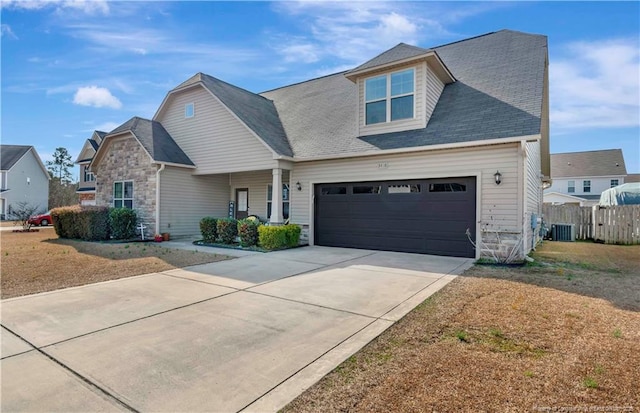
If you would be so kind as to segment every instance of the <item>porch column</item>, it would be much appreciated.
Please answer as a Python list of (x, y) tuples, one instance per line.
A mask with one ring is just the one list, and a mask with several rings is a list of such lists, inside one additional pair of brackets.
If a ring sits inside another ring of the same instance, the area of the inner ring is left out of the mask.
[(274, 168), (272, 171), (272, 187), (271, 210), (271, 215), (269, 219), (272, 225), (283, 225), (282, 198), (282, 169), (278, 168)]

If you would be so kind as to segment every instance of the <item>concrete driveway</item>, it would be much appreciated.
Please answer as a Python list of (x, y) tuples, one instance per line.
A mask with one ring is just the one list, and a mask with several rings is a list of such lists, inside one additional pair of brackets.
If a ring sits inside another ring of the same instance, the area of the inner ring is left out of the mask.
[(2, 301), (2, 400), (1, 411), (275, 411), (282, 407), (472, 264), (470, 259), (322, 247), (306, 247), (291, 250), (246, 256), (231, 260), (6, 300)]

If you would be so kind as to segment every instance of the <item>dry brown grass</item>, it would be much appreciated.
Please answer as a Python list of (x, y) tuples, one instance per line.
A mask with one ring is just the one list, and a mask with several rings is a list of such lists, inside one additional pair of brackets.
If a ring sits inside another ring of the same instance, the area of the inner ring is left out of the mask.
[(4, 230), (0, 235), (0, 263), (1, 295), (2, 299), (86, 284), (172, 269), (192, 265), (212, 262), (231, 258), (222, 255), (165, 248), (161, 244), (141, 243), (108, 244), (59, 239), (52, 229), (43, 229), (38, 232), (26, 233), (15, 233)]
[(571, 411), (605, 411), (604, 406), (640, 409), (640, 313), (640, 246), (613, 246), (583, 243), (545, 243), (536, 254), (538, 261), (536, 265), (519, 268), (476, 266), (432, 297), (286, 407), (287, 412), (336, 412)]

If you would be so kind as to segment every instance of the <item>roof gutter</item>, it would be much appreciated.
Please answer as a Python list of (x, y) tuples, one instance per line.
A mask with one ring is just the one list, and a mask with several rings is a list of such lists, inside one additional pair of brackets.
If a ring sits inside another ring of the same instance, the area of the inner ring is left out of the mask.
[(421, 146), (408, 148), (404, 148), (359, 152), (355, 153), (326, 155), (304, 158), (297, 157), (293, 160), (296, 162), (303, 162), (362, 157), (365, 156), (381, 156), (401, 153), (405, 153), (464, 148), (495, 145), (500, 144), (538, 141), (541, 139), (541, 134), (532, 135), (484, 140), (482, 141), (464, 142), (445, 144)]
[(165, 164), (161, 162), (160, 167), (156, 172), (156, 194), (155, 217), (155, 234), (160, 234), (160, 176), (161, 172), (165, 169)]

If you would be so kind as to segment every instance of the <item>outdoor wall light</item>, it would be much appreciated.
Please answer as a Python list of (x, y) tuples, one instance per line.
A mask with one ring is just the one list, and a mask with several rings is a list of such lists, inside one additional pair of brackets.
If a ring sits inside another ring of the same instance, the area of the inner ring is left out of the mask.
[(502, 175), (499, 170), (494, 174), (494, 176), (496, 185), (500, 185), (502, 181)]
[(296, 188), (299, 192), (300, 191), (302, 190), (302, 186), (300, 182), (296, 182)]

